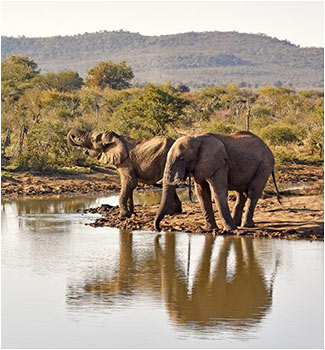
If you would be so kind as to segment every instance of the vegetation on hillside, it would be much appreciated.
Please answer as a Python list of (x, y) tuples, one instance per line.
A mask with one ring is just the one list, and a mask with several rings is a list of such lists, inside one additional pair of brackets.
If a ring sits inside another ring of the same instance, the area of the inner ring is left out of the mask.
[(82, 35), (66, 36), (57, 36), (48, 38), (2, 37), (2, 58), (6, 58), (10, 55), (22, 55), (27, 56), (39, 63), (42, 73), (57, 72), (69, 70), (78, 72), (84, 78), (91, 68), (97, 65), (99, 61), (105, 61), (109, 59), (117, 63), (125, 60), (133, 70), (136, 82), (145, 82), (162, 83), (168, 79), (174, 84), (183, 83), (192, 88), (198, 89), (212, 85), (223, 85), (235, 81), (243, 87), (259, 88), (265, 85), (287, 86), (302, 89), (323, 88), (324, 48), (301, 48), (285, 40), (280, 40), (261, 34), (247, 34), (235, 32), (205, 32), (199, 33), (193, 32), (173, 35), (155, 36), (144, 36), (137, 33), (122, 31), (109, 32), (103, 31), (96, 33), (86, 33)]
[[(66, 167), (83, 166), (88, 167), (96, 161), (89, 159), (80, 150), (67, 145), (66, 136), (70, 128), (79, 128), (87, 130), (113, 130), (118, 133), (142, 140), (158, 135), (167, 135), (175, 138), (204, 131), (226, 133), (248, 129), (263, 138), (273, 150), (278, 162), (318, 161), (323, 159), (324, 115), (324, 98), (323, 91), (314, 90), (300, 91), (290, 88), (265, 86), (255, 91), (232, 84), (221, 86), (213, 86), (190, 93), (184, 85), (174, 87), (171, 83), (157, 84), (145, 84), (141, 87), (129, 87), (124, 89), (101, 86), (100, 80), (85, 85), (83, 79), (75, 72), (52, 73), (40, 74), (37, 64), (27, 57), (12, 56), (2, 62), (2, 123), (1, 127), (2, 165), (10, 169), (18, 169), (44, 171)], [(123, 64), (115, 64), (127, 72), (132, 72), (131, 68)], [(119, 75), (121, 70), (114, 70), (119, 73), (114, 78), (123, 80), (124, 75)]]

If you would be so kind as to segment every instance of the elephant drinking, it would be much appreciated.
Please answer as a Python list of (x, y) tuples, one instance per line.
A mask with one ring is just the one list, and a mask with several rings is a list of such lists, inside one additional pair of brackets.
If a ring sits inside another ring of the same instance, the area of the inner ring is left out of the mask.
[[(194, 177), (195, 185), (198, 198), (206, 223), (206, 227), (208, 231), (218, 228), (216, 224), (212, 206), (211, 194), (215, 200), (223, 225), (223, 230), (228, 231), (234, 230), (239, 226), (250, 227), (254, 226), (253, 216), (255, 207), (263, 191), (269, 177), (272, 174), (279, 201), (279, 195), (274, 176), (274, 157), (268, 146), (258, 137), (250, 132), (241, 131), (229, 135), (204, 133), (193, 136), (185, 136), (178, 139), (169, 150), (163, 178), (163, 193), (160, 205), (154, 223), (156, 229), (160, 231), (160, 222), (168, 211), (170, 201), (169, 186), (174, 186), (189, 175)], [(228, 190), (235, 190), (237, 199), (231, 216), (228, 204)], [(242, 220), (242, 215), (246, 200), (249, 204)]]

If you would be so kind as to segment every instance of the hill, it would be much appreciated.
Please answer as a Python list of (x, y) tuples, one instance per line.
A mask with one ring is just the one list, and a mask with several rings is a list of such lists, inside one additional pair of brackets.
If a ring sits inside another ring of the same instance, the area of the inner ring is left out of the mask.
[(302, 48), (287, 41), (283, 41), (260, 34), (249, 34), (234, 32), (192, 32), (181, 34), (157, 36), (144, 36), (138, 33), (132, 33), (124, 31), (117, 31), (111, 32), (103, 31), (95, 33), (86, 33), (82, 35), (47, 37), (49, 38), (2, 37), (1, 48), (1, 58), (7, 58), (10, 54), (27, 56), (35, 61), (41, 69), (43, 73), (70, 70), (77, 71), (83, 78), (90, 68), (94, 66), (100, 61), (111, 60), (116, 63), (124, 60), (131, 66), (135, 75), (134, 82), (153, 82), (158, 83), (169, 80), (173, 83), (183, 83), (193, 88), (198, 88), (210, 85), (221, 85), (231, 82), (238, 83), (242, 87), (250, 87), (257, 88), (264, 85), (272, 84), (278, 86), (292, 86), (299, 89), (305, 89), (324, 88), (324, 48)]

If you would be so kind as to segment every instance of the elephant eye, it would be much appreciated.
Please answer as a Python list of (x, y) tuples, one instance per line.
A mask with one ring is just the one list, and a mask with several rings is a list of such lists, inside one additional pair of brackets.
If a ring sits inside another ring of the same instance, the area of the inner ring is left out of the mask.
[(185, 159), (184, 155), (183, 157), (182, 155), (179, 159), (182, 161)]

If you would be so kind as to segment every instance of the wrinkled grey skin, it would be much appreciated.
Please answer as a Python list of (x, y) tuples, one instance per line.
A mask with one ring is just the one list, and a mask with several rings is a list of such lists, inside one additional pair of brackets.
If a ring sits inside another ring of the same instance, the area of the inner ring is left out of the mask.
[[(223, 225), (223, 230), (228, 231), (235, 230), (239, 226), (250, 227), (254, 226), (253, 216), (255, 207), (263, 191), (270, 174), (272, 173), (279, 201), (279, 196), (274, 177), (274, 158), (272, 152), (262, 140), (252, 133), (242, 131), (228, 135), (205, 133), (178, 138), (169, 151), (163, 177), (163, 195), (154, 223), (156, 230), (160, 231), (160, 223), (167, 212), (170, 200), (169, 195), (169, 186), (173, 186), (190, 174), (194, 177), (196, 192), (206, 223), (206, 230), (210, 231), (218, 228), (216, 224), (212, 206), (211, 194), (215, 200)], [(228, 190), (235, 190), (237, 199), (231, 216), (227, 200)], [(247, 209), (242, 219), (243, 210), (247, 200), (248, 204)]]
[[(115, 166), (120, 176), (121, 184), (121, 190), (119, 200), (120, 210), (121, 216), (129, 217), (134, 213), (133, 192), (139, 182), (147, 184), (155, 184), (162, 179), (167, 154), (174, 141), (173, 139), (161, 136), (156, 137), (148, 141), (140, 142), (131, 138), (121, 136), (113, 132), (87, 132), (73, 128), (67, 135), (67, 141), (69, 145), (86, 148), (85, 153), (92, 157), (96, 157), (102, 164)], [(171, 186), (168, 190), (171, 202), (167, 213), (172, 214), (182, 211), (181, 203), (177, 195), (175, 186)]]

